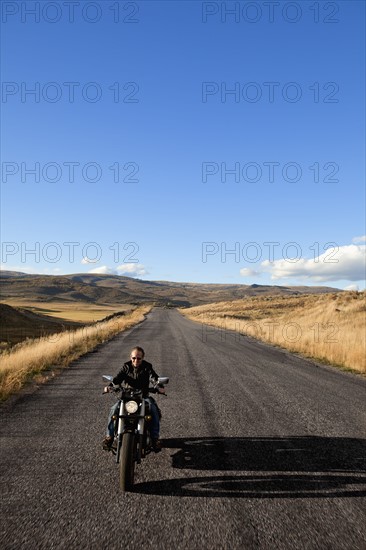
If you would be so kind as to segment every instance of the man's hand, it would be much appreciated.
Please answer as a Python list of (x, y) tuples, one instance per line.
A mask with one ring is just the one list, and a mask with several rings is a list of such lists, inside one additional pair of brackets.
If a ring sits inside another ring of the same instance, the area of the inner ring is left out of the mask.
[(165, 389), (164, 387), (160, 387), (159, 385), (157, 386), (158, 392), (158, 393), (166, 395)]
[(103, 394), (106, 393), (112, 392), (113, 390), (114, 389), (110, 386), (105, 386), (103, 390)]

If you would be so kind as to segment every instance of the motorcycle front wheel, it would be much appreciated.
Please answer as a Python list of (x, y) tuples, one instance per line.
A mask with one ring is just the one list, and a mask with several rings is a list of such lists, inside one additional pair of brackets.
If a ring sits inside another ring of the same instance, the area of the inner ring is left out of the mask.
[(121, 491), (128, 491), (132, 489), (134, 482), (134, 472), (135, 464), (134, 457), (135, 435), (132, 433), (124, 433), (122, 440), (122, 445), (120, 457), (120, 487)]

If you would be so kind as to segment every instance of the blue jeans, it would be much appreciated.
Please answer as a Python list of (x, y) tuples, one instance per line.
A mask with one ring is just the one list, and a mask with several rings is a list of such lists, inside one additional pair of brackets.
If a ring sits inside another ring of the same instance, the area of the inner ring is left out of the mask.
[[(152, 418), (150, 425), (150, 434), (153, 439), (159, 439), (160, 424), (159, 415), (156, 403), (153, 399), (149, 397), (150, 407), (150, 411)], [(114, 438), (115, 422), (114, 424), (113, 416), (118, 416), (118, 414), (120, 403), (118, 400), (111, 408), (108, 418), (108, 423), (106, 435), (110, 437)]]

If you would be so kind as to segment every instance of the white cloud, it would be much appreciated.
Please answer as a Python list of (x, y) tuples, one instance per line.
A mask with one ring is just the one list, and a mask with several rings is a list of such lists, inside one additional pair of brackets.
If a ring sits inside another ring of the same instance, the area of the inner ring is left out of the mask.
[(144, 265), (135, 263), (126, 263), (121, 265), (114, 269), (107, 266), (99, 266), (87, 272), (90, 273), (104, 275), (118, 275), (122, 276), (123, 275), (131, 277), (138, 277), (143, 276), (149, 274)]
[(114, 270), (105, 266), (99, 266), (87, 272), (92, 274), (111, 275), (117, 275), (117, 272)]
[(143, 264), (135, 263), (127, 263), (121, 265), (117, 267), (117, 271), (119, 275), (124, 275), (132, 277), (138, 277), (143, 276), (148, 274), (148, 272)]
[(356, 243), (361, 243), (366, 242), (366, 237), (365, 235), (363, 236), (354, 237), (352, 240), (353, 243), (358, 244)]
[(355, 284), (352, 284), (347, 286), (343, 289), (345, 290), (352, 291), (357, 291), (359, 290), (359, 286)]
[(283, 259), (272, 262), (266, 261), (262, 262), (262, 267), (271, 274), (271, 279), (295, 278), (304, 279), (310, 279), (317, 282), (335, 281), (339, 280), (360, 281), (365, 279), (366, 273), (366, 245), (352, 245), (331, 248), (327, 249), (325, 253), (313, 259)]
[(259, 277), (261, 274), (261, 272), (253, 270), (249, 268), (243, 268), (241, 269), (240, 270), (240, 275), (243, 277), (254, 277), (252, 276)]
[(90, 264), (97, 263), (99, 261), (98, 258), (94, 259), (89, 259), (88, 257), (84, 257), (81, 261), (81, 264), (85, 265), (86, 264)]

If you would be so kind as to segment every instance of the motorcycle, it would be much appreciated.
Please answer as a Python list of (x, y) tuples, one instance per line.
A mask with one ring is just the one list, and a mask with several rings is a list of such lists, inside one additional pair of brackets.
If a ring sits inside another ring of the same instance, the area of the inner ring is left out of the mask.
[[(120, 488), (123, 492), (132, 490), (134, 483), (135, 465), (140, 463), (149, 453), (153, 451), (152, 441), (150, 433), (150, 426), (152, 418), (150, 410), (150, 398), (143, 397), (142, 390), (117, 386), (108, 386), (103, 393), (107, 393), (111, 392), (120, 393), (119, 400), (118, 414), (113, 418), (115, 426), (115, 434), (114, 445), (110, 448), (116, 457), (116, 463), (119, 464), (119, 480)], [(158, 388), (163, 388), (169, 381), (169, 377), (159, 377), (157, 382), (153, 387), (149, 387), (149, 393), (161, 393)], [(104, 379), (111, 383), (114, 377), (107, 375), (103, 375)]]

